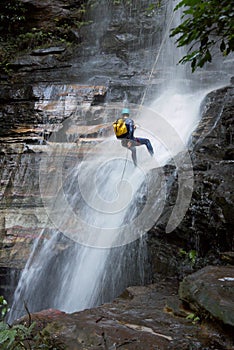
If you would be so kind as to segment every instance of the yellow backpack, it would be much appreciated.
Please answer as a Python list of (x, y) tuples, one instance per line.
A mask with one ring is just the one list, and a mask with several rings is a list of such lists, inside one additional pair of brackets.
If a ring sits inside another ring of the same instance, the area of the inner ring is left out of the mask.
[(115, 134), (117, 138), (122, 136), (128, 133), (128, 130), (125, 122), (124, 119), (120, 119), (122, 118), (118, 119), (113, 123), (113, 127)]

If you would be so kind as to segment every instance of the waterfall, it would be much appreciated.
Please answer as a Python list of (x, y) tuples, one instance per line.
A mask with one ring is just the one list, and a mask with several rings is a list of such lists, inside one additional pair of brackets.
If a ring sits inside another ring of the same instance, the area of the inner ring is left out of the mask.
[[(150, 103), (139, 105), (129, 104), (131, 111), (136, 111), (136, 136), (149, 137), (155, 150), (155, 157), (151, 160), (144, 146), (137, 149), (138, 167), (134, 167), (128, 151), (120, 146), (119, 142), (112, 136), (97, 144), (86, 145), (85, 154), (82, 161), (78, 159), (72, 168), (66, 169), (66, 159), (80, 151), (75, 143), (68, 143), (65, 136), (60, 132), (60, 142), (52, 142), (47, 146), (47, 152), (42, 159), (40, 166), (40, 188), (49, 220), (48, 228), (44, 230), (36, 241), (15, 293), (9, 321), (16, 319), (24, 313), (23, 305), (25, 301), (30, 312), (48, 308), (55, 308), (68, 312), (72, 312), (95, 306), (112, 299), (120, 294), (127, 286), (144, 282), (146, 278), (144, 268), (147, 264), (145, 234), (154, 224), (162, 213), (165, 201), (166, 191), (165, 178), (162, 166), (182, 151), (187, 159), (190, 169), (187, 173), (188, 178), (182, 178), (185, 184), (190, 186), (192, 192), (192, 167), (189, 156), (186, 151), (186, 145), (192, 132), (199, 122), (199, 109), (202, 98), (214, 87), (207, 83), (201, 86), (201, 77), (186, 75), (183, 67), (176, 66), (177, 58), (171, 41), (167, 40), (163, 43), (162, 50), (155, 68), (160, 73), (159, 77), (163, 82), (157, 91), (152, 91), (152, 81), (149, 81), (152, 99)], [(168, 231), (172, 230), (184, 216), (189, 202), (191, 192), (175, 214), (171, 219)], [(168, 16), (171, 19), (173, 1), (169, 1)], [(122, 102), (114, 105), (117, 116), (120, 112)], [(162, 40), (167, 33), (167, 26), (162, 34)], [(179, 169), (180, 165), (175, 159), (175, 163)]]
[[(47, 156), (41, 161), (40, 182), (41, 190), (49, 218), (55, 228), (49, 233), (45, 229), (35, 243), (33, 251), (28, 261), (16, 290), (10, 319), (15, 319), (23, 312), (22, 301), (25, 301), (31, 312), (46, 308), (56, 308), (69, 312), (80, 310), (97, 305), (119, 294), (130, 284), (144, 283), (144, 265), (146, 265), (145, 244), (142, 235), (152, 227), (155, 219), (162, 211), (162, 199), (166, 187), (162, 187), (161, 170), (159, 169), (156, 176), (150, 176), (144, 167), (148, 155), (146, 151), (138, 161), (143, 163), (137, 169), (126, 155), (126, 150), (119, 147), (114, 138), (110, 138), (90, 149), (85, 158), (64, 174), (64, 159), (74, 150), (75, 144), (68, 148), (67, 143), (51, 144)], [(158, 194), (159, 199), (156, 203), (153, 197)], [(51, 177), (51, 169), (55, 170)]]

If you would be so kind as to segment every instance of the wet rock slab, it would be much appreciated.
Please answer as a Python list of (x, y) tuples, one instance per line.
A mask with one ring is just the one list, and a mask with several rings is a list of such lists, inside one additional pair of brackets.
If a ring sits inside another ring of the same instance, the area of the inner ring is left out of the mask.
[(180, 297), (196, 310), (205, 310), (211, 314), (215, 318), (229, 325), (234, 326), (234, 267), (232, 266), (219, 267), (215, 266), (208, 266), (186, 277), (180, 285)]
[(125, 350), (176, 349), (233, 349), (233, 345), (230, 334), (216, 324), (202, 323), (195, 323), (186, 317), (191, 311), (187, 311), (183, 309), (177, 296), (178, 284), (174, 279), (169, 279), (146, 287), (130, 287), (118, 298), (114, 302), (103, 305), (99, 307), (69, 314), (56, 310), (48, 310), (33, 314), (32, 318), (37, 321), (37, 325), (44, 327), (53, 334), (56, 339), (63, 342), (68, 348), (74, 350), (83, 349), (121, 349)]

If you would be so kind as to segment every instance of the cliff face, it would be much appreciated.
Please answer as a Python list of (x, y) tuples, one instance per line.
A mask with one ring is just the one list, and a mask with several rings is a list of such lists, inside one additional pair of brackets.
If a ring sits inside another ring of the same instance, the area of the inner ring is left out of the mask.
[(177, 177), (174, 166), (170, 165), (166, 166), (165, 171), (168, 175), (168, 188), (167, 199), (164, 211), (157, 223), (149, 232), (149, 250), (152, 261), (153, 273), (156, 280), (158, 272), (170, 275), (178, 274), (180, 278), (193, 271), (208, 264), (214, 265), (232, 262), (233, 240), (233, 192), (232, 188), (233, 178), (233, 110), (234, 106), (233, 97), (233, 85), (214, 91), (206, 96), (201, 107), (202, 119), (190, 140), (190, 154), (192, 161), (194, 182), (192, 195), (189, 207), (183, 219), (177, 228), (170, 233), (165, 232), (166, 226), (177, 197), (178, 189)]
[[(124, 100), (127, 96), (129, 103), (138, 102), (141, 98), (148, 81), (148, 69), (152, 66), (154, 57), (149, 49), (159, 40), (159, 23), (147, 12), (148, 1), (141, 1), (135, 5), (107, 6), (101, 3), (84, 16), (87, 23), (92, 16), (92, 22), (80, 28), (77, 23), (81, 18), (81, 1), (61, 1), (57, 2), (37, 1), (22, 1), (21, 11), (25, 17), (21, 36), (16, 36), (16, 41), (23, 41), (32, 36), (31, 41), (27, 41), (27, 50), (21, 47), (17, 54), (8, 58), (8, 75), (2, 71), (0, 87), (1, 174), (1, 264), (22, 268), (27, 259), (32, 242), (47, 222), (47, 218), (40, 195), (39, 180), (39, 170), (41, 157), (47, 152), (46, 143), (49, 137), (64, 128), (64, 142), (76, 142), (83, 150), (95, 138), (102, 138), (110, 134), (110, 126), (116, 111), (114, 104)], [(50, 38), (45, 37), (45, 44), (42, 48), (37, 38), (39, 30), (52, 33)], [(61, 28), (76, 35), (57, 42)], [(73, 153), (70, 158), (72, 165), (77, 155)], [(64, 126), (64, 121), (69, 118), (72, 123)], [(9, 33), (14, 36), (14, 26)], [(9, 46), (12, 39), (7, 37)], [(155, 16), (160, 18), (161, 11)], [(108, 110), (104, 103), (108, 102)], [(130, 12), (132, 22), (129, 21)], [(3, 29), (2, 35), (6, 35)]]
[[(232, 187), (233, 179), (233, 162), (234, 158), (233, 138), (234, 122), (233, 118), (234, 106), (233, 102), (234, 90), (233, 85), (208, 94), (204, 102), (205, 106), (203, 114), (202, 120), (192, 140), (191, 146), (192, 150), (192, 158), (194, 167), (195, 185), (193, 199), (191, 203), (193, 209), (191, 211), (192, 222), (197, 231), (198, 246), (202, 257), (206, 255), (208, 251), (224, 251), (233, 249), (233, 217), (231, 213), (234, 203), (234, 199)], [(196, 198), (199, 198), (199, 205), (196, 205)]]

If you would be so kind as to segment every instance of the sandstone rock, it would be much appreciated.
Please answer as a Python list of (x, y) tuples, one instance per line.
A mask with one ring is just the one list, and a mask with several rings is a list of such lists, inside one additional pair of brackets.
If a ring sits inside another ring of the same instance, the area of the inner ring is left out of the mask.
[(36, 49), (31, 52), (31, 55), (42, 55), (55, 54), (59, 54), (65, 51), (65, 48), (63, 47), (48, 47), (50, 48), (40, 49)]
[(73, 1), (66, 1), (62, 0), (56, 1), (41, 0), (43, 1), (33, 0), (22, 0), (22, 2), (25, 6), (27, 8), (30, 10), (28, 14), (28, 21), (30, 22), (31, 26), (38, 27), (36, 26), (43, 27), (50, 27), (53, 22), (52, 23), (51, 18), (61, 18), (65, 17), (70, 14), (70, 12), (68, 8), (66, 8), (69, 4), (72, 5)]
[[(215, 324), (204, 324), (194, 323), (185, 317), (189, 314), (189, 310), (185, 310), (179, 302), (176, 295), (177, 289), (177, 282), (173, 279), (166, 279), (165, 281), (161, 281), (156, 284), (145, 287), (130, 287), (123, 295), (112, 302), (99, 307), (69, 314), (56, 310), (46, 310), (38, 313), (32, 314), (32, 320), (36, 321), (39, 327), (43, 325), (50, 333), (70, 349), (78, 350), (85, 349), (96, 349), (101, 348), (106, 349), (145, 350), (158, 348), (162, 350), (177, 349), (189, 349), (196, 346), (196, 349), (231, 349), (233, 345), (233, 340), (230, 333), (215, 326)], [(27, 316), (21, 321), (27, 321)]]
[(204, 310), (212, 316), (222, 322), (229, 325), (234, 326), (234, 270), (233, 266), (218, 267), (212, 266), (208, 266), (188, 276), (180, 283), (179, 294), (181, 299), (189, 304), (190, 307), (198, 312), (204, 312)]

